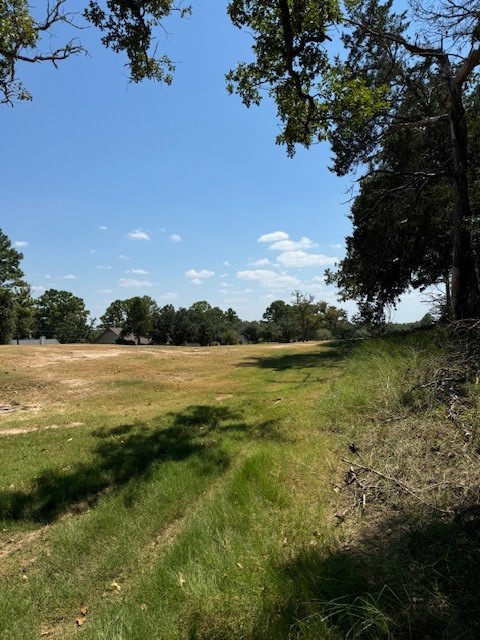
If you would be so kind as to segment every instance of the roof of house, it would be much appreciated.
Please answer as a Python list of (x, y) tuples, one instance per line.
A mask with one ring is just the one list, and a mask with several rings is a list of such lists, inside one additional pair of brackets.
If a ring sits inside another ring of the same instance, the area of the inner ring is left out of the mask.
[[(113, 332), (116, 336), (120, 337), (121, 333), (123, 329), (120, 327), (109, 327), (103, 332)], [(137, 338), (132, 332), (122, 337), (124, 341), (137, 343)], [(148, 338), (140, 336), (140, 344), (143, 345), (150, 344), (150, 340)]]

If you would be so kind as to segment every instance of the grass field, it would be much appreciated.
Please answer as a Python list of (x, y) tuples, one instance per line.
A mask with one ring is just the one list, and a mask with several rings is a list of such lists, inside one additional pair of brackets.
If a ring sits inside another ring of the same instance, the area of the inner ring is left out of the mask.
[(334, 539), (325, 478), (331, 472), (338, 435), (319, 425), (316, 416), (321, 398), (339, 372), (341, 353), (328, 347), (312, 344), (205, 348), (136, 348), (108, 346), (3, 347), (0, 356), (0, 444), (3, 452), (0, 473), (0, 547), (2, 592), (0, 622), (2, 638), (74, 637), (97, 638), (205, 638), (252, 637), (263, 626), (273, 638), (294, 622), (279, 613), (295, 587), (278, 569), (303, 547), (328, 547)]
[[(478, 392), (475, 384), (454, 421), (447, 401), (434, 402), (431, 383), (424, 380), (442, 353), (442, 344), (433, 335), (350, 344), (307, 344), (198, 348), (90, 346), (1, 347), (0, 356), (0, 639), (81, 638), (92, 640), (257, 640), (426, 639), (473, 640), (480, 637), (478, 575), (480, 554), (479, 530), (446, 516), (455, 500), (470, 500), (479, 475)], [(343, 488), (346, 462), (353, 458), (356, 481)], [(384, 479), (401, 478), (403, 485), (416, 488), (422, 475), (425, 484), (409, 494)], [(381, 469), (384, 477), (361, 473), (360, 466)], [(347, 447), (354, 439), (362, 453), (352, 454)]]

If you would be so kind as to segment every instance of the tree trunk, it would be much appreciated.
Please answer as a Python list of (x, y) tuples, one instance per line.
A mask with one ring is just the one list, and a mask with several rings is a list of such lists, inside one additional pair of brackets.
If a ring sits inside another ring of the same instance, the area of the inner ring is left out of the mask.
[(462, 86), (450, 76), (448, 84), (451, 103), (450, 108), (450, 117), (452, 153), (455, 175), (455, 205), (453, 215), (452, 228), (453, 234), (451, 304), (453, 319), (457, 320), (480, 317), (480, 294), (475, 262), (472, 249), (471, 237), (467, 226), (471, 216), (471, 208), (467, 173), (468, 163), (467, 151), (468, 145), (466, 113), (463, 103)]

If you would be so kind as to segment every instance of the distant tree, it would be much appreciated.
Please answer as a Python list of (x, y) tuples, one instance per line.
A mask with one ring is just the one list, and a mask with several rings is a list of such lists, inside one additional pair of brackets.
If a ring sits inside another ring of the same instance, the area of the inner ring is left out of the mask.
[(206, 346), (212, 342), (218, 340), (218, 335), (221, 323), (223, 312), (218, 308), (213, 308), (207, 301), (197, 301), (188, 310), (192, 327), (194, 328), (194, 333), (192, 336), (192, 342), (198, 342), (201, 346)]
[(0, 344), (9, 344), (12, 338), (14, 327), (14, 308), (13, 297), (10, 291), (5, 288), (0, 288)]
[(254, 344), (258, 343), (260, 339), (260, 330), (261, 326), (259, 321), (251, 321), (249, 322), (244, 322), (241, 330), (241, 334), (250, 342)]
[(157, 308), (155, 301), (148, 296), (137, 296), (125, 301), (127, 311), (125, 320), (121, 334), (122, 339), (129, 334), (134, 334), (138, 346), (142, 337), (148, 338), (153, 330), (154, 324), (154, 313)]
[(179, 308), (176, 313), (175, 317), (175, 321), (172, 334), (172, 340), (174, 345), (181, 345), (186, 343), (195, 341), (195, 328), (192, 322), (191, 315), (187, 309), (183, 308)]
[(152, 332), (152, 342), (156, 344), (168, 344), (174, 341), (173, 340), (176, 312), (174, 306), (169, 304), (161, 308), (156, 315)]
[(113, 328), (123, 328), (127, 318), (127, 301), (117, 299), (108, 306), (104, 314), (100, 317), (101, 325), (104, 329)]
[(49, 289), (35, 301), (35, 317), (34, 324), (36, 336), (44, 335), (48, 338), (55, 338), (64, 343), (86, 342), (89, 331), (87, 320), (89, 313), (85, 308), (84, 300), (67, 291), (61, 290)]
[(16, 326), (24, 312), (22, 306), (22, 300), (27, 300), (23, 294), (28, 288), (28, 286), (23, 279), (24, 273), (20, 267), (20, 263), (24, 255), (12, 247), (11, 242), (7, 235), (0, 228), (0, 344), (6, 344), (10, 342), (16, 330)]
[(314, 295), (303, 293), (297, 290), (292, 293), (293, 301), (293, 307), (295, 311), (296, 319), (298, 327), (298, 338), (302, 341), (313, 339), (315, 336), (315, 330), (318, 323), (317, 313), (318, 311), (318, 307), (314, 302)]
[(18, 344), (20, 339), (30, 336), (34, 319), (34, 301), (31, 295), (31, 287), (25, 283), (16, 287), (15, 286), (14, 301), (14, 323), (13, 334), (16, 339)]
[(297, 331), (295, 313), (293, 306), (286, 303), (282, 300), (276, 300), (269, 305), (263, 315), (264, 322), (261, 333), (264, 340), (269, 341), (290, 342), (296, 339), (297, 335)]

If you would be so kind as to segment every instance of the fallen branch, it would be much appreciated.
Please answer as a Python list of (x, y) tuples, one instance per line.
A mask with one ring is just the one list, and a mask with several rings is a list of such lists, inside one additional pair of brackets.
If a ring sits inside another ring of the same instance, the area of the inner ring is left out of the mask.
[(442, 509), (424, 500), (417, 495), (415, 491), (401, 481), (394, 477), (381, 472), (366, 464), (365, 463), (361, 464), (342, 458), (342, 461), (347, 464), (353, 469), (371, 473), (397, 486), (403, 491), (411, 496), (423, 505), (444, 515), (453, 515), (454, 511)]

